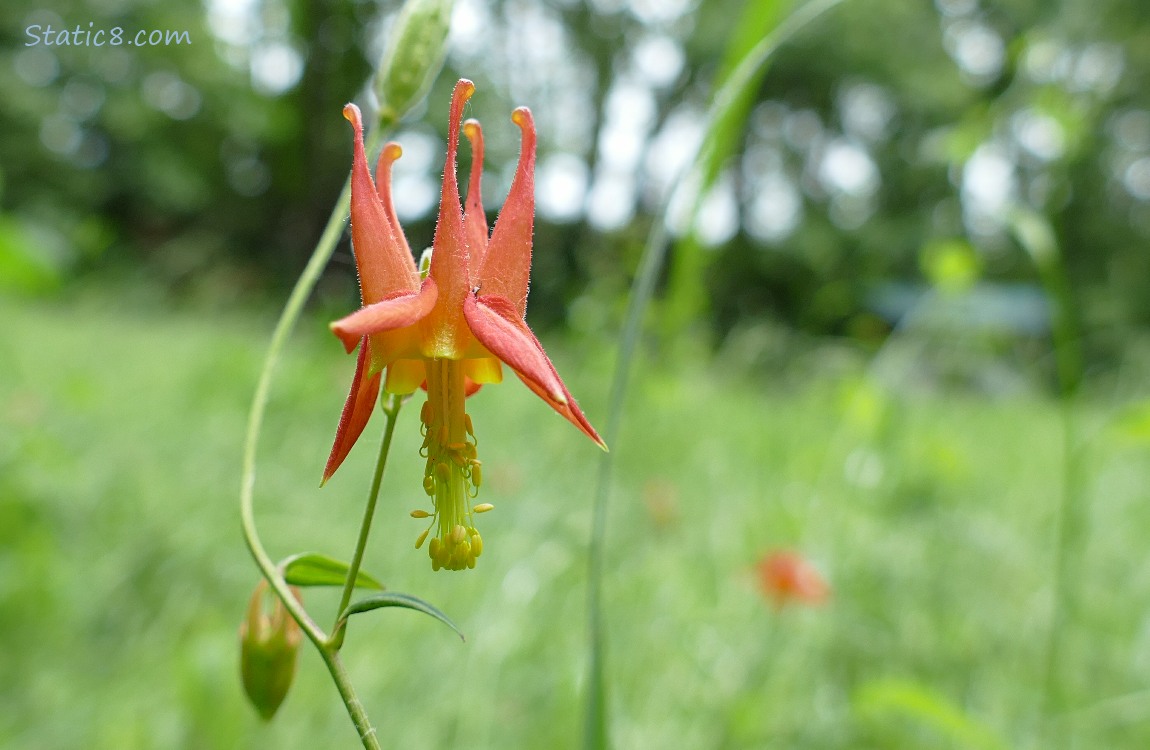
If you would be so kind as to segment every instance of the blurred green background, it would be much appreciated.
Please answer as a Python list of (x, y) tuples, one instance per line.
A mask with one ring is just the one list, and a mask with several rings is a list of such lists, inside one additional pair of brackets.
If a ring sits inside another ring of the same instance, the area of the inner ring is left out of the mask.
[[(485, 123), (489, 217), (507, 192), (519, 143), (510, 110), (528, 104), (540, 129), (536, 239), (529, 319), (593, 423), (602, 428), (626, 296), (651, 226), (665, 220), (676, 238), (646, 328), (616, 454), (605, 585), (611, 732), (618, 748), (1135, 748), (1150, 745), (1150, 335), (1150, 6), (1139, 0), (845, 0), (784, 44), (712, 146), (702, 198), (682, 188), (715, 91), (744, 53), (799, 4), (769, 0), (456, 0), (447, 65), (427, 100), (392, 136), (405, 147), (395, 175), (396, 206), (414, 248), (431, 243), (451, 84), (462, 75), (478, 84), (468, 112)], [(296, 683), (277, 719), (265, 726), (241, 697), (236, 630), (257, 576), (237, 532), (240, 449), (247, 410), (273, 319), (326, 222), (351, 162), (344, 101), (371, 108), (370, 76), (399, 3), (249, 0), (179, 4), (16, 0), (0, 7), (0, 672), (0, 748), (353, 748), (357, 739), (318, 659), (305, 646)], [(422, 500), (415, 407), (403, 412), (366, 565), (393, 589), (427, 597), (461, 624), (469, 643), (411, 612), (389, 611), (353, 622), (345, 653), (386, 747), (574, 747), (585, 675), (585, 561), (597, 450), (510, 380), (469, 403), (484, 449), (485, 553), (476, 572), (437, 575), (411, 544), (421, 527), (405, 515)], [(257, 516), (274, 557), (308, 549), (349, 557), (373, 452), (360, 446), (328, 487), (316, 488), (353, 366), (325, 325), (358, 304), (354, 268), (346, 238), (322, 279), (277, 381), (260, 450)], [(811, 559), (833, 588), (825, 605), (774, 610), (759, 590), (755, 562), (782, 547)], [(190, 43), (152, 46), (30, 44), (46, 28), (186, 31)], [(336, 596), (309, 590), (306, 601), (325, 623)], [(1046, 255), (1024, 240), (1035, 225), (1051, 232)]]

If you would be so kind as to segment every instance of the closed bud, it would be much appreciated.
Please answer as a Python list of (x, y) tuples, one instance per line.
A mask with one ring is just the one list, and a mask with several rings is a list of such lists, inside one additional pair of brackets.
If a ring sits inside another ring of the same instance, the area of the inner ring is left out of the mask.
[(406, 0), (389, 33), (375, 80), (375, 91), (380, 107), (380, 118), (385, 121), (397, 121), (403, 117), (421, 101), (442, 68), (447, 52), (447, 39), (454, 0)]
[[(245, 619), (240, 627), (242, 683), (249, 700), (265, 720), (270, 720), (284, 700), (293, 680), (302, 635), (298, 625), (278, 598), (274, 598), (271, 614), (265, 613), (265, 602), (268, 592), (268, 585), (262, 578), (251, 597)], [(299, 601), (300, 597), (298, 589), (292, 586), (292, 593)]]

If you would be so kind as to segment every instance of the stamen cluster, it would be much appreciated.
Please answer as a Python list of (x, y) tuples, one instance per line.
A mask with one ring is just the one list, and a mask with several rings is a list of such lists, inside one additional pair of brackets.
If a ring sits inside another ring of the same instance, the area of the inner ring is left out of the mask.
[(416, 540), (416, 548), (420, 549), (432, 530), (437, 530), (427, 546), (433, 569), (460, 570), (473, 567), (483, 550), (483, 541), (474, 523), (474, 514), (492, 510), (491, 504), (471, 505), (482, 482), (482, 463), (477, 457), (477, 443), (470, 415), (462, 413), (462, 435), (452, 436), (449, 415), (436, 405), (435, 393), (429, 386), (429, 397), (421, 409), (421, 433), (424, 439), (419, 454), (426, 458), (423, 488), (434, 503), (434, 511), (415, 510), (410, 513), (415, 518), (432, 518), (431, 522)]

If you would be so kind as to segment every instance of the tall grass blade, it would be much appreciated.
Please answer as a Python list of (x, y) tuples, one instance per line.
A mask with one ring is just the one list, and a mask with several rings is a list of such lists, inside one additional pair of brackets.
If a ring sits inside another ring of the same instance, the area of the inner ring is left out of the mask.
[[(608, 404), (608, 420), (603, 436), (613, 450), (601, 456), (594, 502), (588, 560), (588, 590), (587, 594), (589, 669), (585, 702), (583, 746), (586, 750), (601, 750), (610, 747), (605, 678), (606, 645), (601, 600), (607, 509), (622, 411), (643, 319), (665, 260), (667, 246), (666, 213), (673, 196), (669, 196), (654, 222), (645, 244), (638, 271), (631, 288)], [(692, 159), (687, 179), (679, 184), (696, 184), (708, 149), (728, 116), (747, 93), (753, 90), (773, 53), (808, 24), (844, 0), (812, 0), (787, 17), (749, 51), (716, 93), (707, 116), (703, 144)]]

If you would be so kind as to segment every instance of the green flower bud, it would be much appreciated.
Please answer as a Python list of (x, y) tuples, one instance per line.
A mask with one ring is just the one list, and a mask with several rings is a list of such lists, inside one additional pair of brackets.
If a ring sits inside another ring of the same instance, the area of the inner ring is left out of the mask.
[(398, 121), (421, 101), (442, 68), (447, 52), (447, 39), (454, 0), (407, 0), (394, 22), (382, 56), (375, 80), (375, 92), (379, 100), (381, 120)]
[[(242, 683), (249, 700), (265, 720), (270, 720), (281, 705), (293, 681), (302, 634), (298, 625), (277, 597), (270, 615), (263, 611), (269, 585), (261, 578), (250, 600), (245, 620), (240, 627)], [(300, 600), (298, 588), (292, 587), (292, 594)]]

